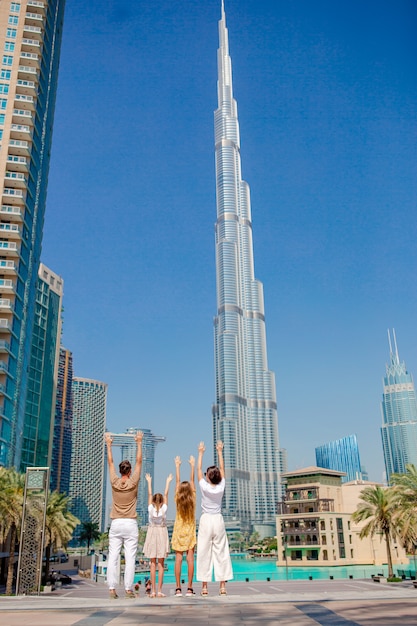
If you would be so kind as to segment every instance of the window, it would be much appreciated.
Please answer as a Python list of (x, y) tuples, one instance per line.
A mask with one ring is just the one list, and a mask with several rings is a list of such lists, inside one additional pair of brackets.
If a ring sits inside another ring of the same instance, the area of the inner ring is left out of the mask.
[(5, 110), (7, 107), (7, 100), (5, 99), (0, 99), (0, 110)]
[(6, 51), (13, 52), (15, 49), (15, 43), (13, 42), (5, 42), (4, 50)]
[(10, 38), (15, 39), (17, 35), (17, 33), (16, 29), (12, 28), (7, 28), (6, 35), (7, 38)]
[(20, 3), (14, 2), (12, 2), (10, 7), (10, 11), (13, 12), (19, 12), (20, 10)]
[(4, 79), (9, 80), (11, 76), (11, 71), (9, 70), (1, 70), (0, 73), (0, 79)]
[(10, 15), (8, 19), (8, 24), (15, 25), (19, 24), (18, 23), (18, 16), (12, 16)]
[(3, 135), (3, 131), (4, 130), (0, 129), (0, 141), (2, 139)]
[(7, 84), (0, 83), (0, 94), (7, 94), (9, 91), (9, 85)]
[(13, 56), (5, 55), (3, 55), (3, 57), (2, 61), (3, 65), (12, 65), (13, 61)]
[(5, 116), (4, 114), (0, 114), (0, 124), (4, 124), (5, 120)]

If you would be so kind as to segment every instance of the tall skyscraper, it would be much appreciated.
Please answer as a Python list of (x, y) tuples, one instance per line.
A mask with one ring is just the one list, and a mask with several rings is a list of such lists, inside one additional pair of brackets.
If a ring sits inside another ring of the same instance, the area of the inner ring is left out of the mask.
[(388, 337), (390, 353), (390, 364), (386, 366), (386, 374), (383, 380), (382, 420), (381, 434), (387, 478), (388, 482), (392, 473), (405, 473), (407, 464), (413, 464), (417, 466), (417, 403), (415, 387), (412, 375), (406, 369), (405, 362), (400, 362), (396, 340), (395, 331), (393, 331), (393, 340), (388, 330)]
[[(118, 434), (112, 434), (113, 438), (113, 447), (120, 446), (120, 460), (125, 459), (130, 461), (133, 468), (135, 464), (137, 446), (134, 437), (135, 433), (139, 430), (143, 431), (142, 454), (142, 462), (141, 479), (139, 483), (137, 504), (138, 522), (141, 526), (148, 524), (148, 497), (147, 484), (144, 476), (148, 473), (154, 480), (154, 472), (155, 450), (157, 443), (166, 441), (166, 437), (154, 435), (149, 429), (141, 428), (128, 428), (126, 433)], [(115, 465), (117, 469), (117, 463), (115, 459)]]
[(61, 493), (69, 494), (72, 441), (72, 422), (73, 418), (72, 401), (72, 383), (73, 377), (72, 354), (73, 353), (61, 346), (59, 358), (55, 413), (50, 480), (52, 492), (55, 490)]
[(263, 293), (263, 286), (254, 276), (251, 212), (249, 185), (241, 178), (240, 141), (236, 102), (233, 96), (232, 72), (223, 0), (219, 28), (218, 73), (218, 109), (214, 112), (217, 216), (215, 231), (217, 294), (217, 313), (214, 323), (215, 347), (215, 375), (216, 397), (213, 409), (213, 440), (222, 439), (225, 445), (225, 463), (228, 482), (224, 502), (224, 512), (228, 519), (240, 519), (243, 524), (272, 522), (280, 492), (280, 462), (275, 376), (268, 368)]
[[(104, 532), (105, 512), (105, 487), (106, 481), (104, 447), (104, 438), (106, 417), (107, 384), (96, 380), (74, 377), (72, 386), (73, 396), (73, 432), (70, 481), (71, 512), (82, 522), (97, 522), (100, 532)], [(75, 539), (79, 536), (80, 526), (75, 529), (74, 535)]]
[(31, 340), (35, 307), (35, 294), (42, 240), (53, 123), (65, 0), (22, 0), (18, 1), (2, 0), (0, 4), (0, 46), (2, 53), (0, 72), (0, 176), (2, 201), (0, 211), (0, 348), (2, 356), (0, 371), (0, 465), (13, 465), (20, 468)]
[(319, 468), (323, 468), (343, 472), (347, 475), (342, 477), (342, 482), (346, 482), (356, 480), (365, 480), (362, 470), (359, 452), (359, 448), (356, 435), (350, 435), (337, 440), (326, 443), (320, 446), (315, 449), (316, 460), (316, 464)]
[(62, 320), (61, 319), (63, 290), (63, 281), (61, 277), (53, 272), (41, 263), (39, 267), (39, 274), (37, 283), (35, 307), (35, 317), (32, 337), (28, 376), (28, 381), (21, 461), (21, 472), (32, 466), (46, 467), (51, 465), (58, 367)]

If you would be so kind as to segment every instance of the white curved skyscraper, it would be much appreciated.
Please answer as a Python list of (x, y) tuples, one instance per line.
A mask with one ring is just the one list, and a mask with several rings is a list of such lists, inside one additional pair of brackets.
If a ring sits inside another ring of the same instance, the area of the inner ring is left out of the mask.
[(236, 101), (233, 97), (231, 60), (230, 55), (223, 0), (219, 25), (218, 76), (218, 107), (215, 113), (215, 145), (217, 209), (216, 240), (217, 313), (214, 323), (215, 340), (216, 398), (213, 408), (213, 437), (224, 441), (227, 484), (224, 505), (226, 519), (236, 518), (247, 524), (273, 521), (280, 492), (280, 459), (275, 380), (273, 372), (268, 371), (263, 293), (263, 286), (254, 276), (251, 212), (249, 186), (241, 177), (240, 143)]

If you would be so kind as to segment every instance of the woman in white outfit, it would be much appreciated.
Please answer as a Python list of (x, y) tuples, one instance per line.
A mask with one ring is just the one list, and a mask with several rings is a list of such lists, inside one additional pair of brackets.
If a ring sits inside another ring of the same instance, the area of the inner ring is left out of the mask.
[(223, 517), (220, 510), (225, 487), (225, 478), (223, 452), (223, 443), (219, 440), (216, 445), (219, 463), (219, 467), (213, 466), (208, 467), (204, 478), (202, 470), (203, 455), (205, 450), (204, 442), (200, 442), (198, 450), (198, 462), (197, 466), (198, 478), (201, 494), (201, 501), (202, 513), (199, 524), (197, 543), (197, 580), (202, 581), (201, 595), (208, 596), (208, 581), (212, 579), (213, 569), (215, 581), (220, 582), (219, 595), (226, 595), (226, 581), (233, 579), (233, 574), (228, 542)]

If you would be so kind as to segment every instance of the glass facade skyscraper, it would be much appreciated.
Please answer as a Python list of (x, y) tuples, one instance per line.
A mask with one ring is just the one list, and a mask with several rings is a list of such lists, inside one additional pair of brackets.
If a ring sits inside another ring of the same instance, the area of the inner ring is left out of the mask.
[[(105, 486), (106, 474), (105, 469), (104, 438), (106, 419), (107, 384), (96, 380), (74, 377), (72, 382), (73, 400), (73, 432), (70, 479), (70, 486), (71, 512), (82, 522), (90, 522), (97, 523), (100, 532), (104, 532), (105, 514)], [(75, 528), (74, 537), (78, 537), (81, 526)]]
[(34, 326), (32, 337), (28, 376), (28, 381), (21, 461), (21, 471), (25, 471), (27, 467), (39, 466), (43, 467), (51, 465), (57, 380), (61, 331), (61, 319), (63, 288), (63, 281), (61, 277), (53, 272), (41, 263), (39, 269), (36, 293)]
[(254, 275), (251, 211), (249, 185), (242, 179), (241, 171), (239, 127), (236, 102), (233, 96), (232, 73), (224, 6), (222, 2), (219, 30), (218, 71), (218, 106), (214, 116), (217, 219), (215, 229), (217, 301), (217, 312), (214, 323), (215, 351), (215, 385), (216, 397), (213, 409), (213, 439), (223, 439), (227, 484), (224, 502), (224, 513), (227, 519), (239, 519), (244, 524), (272, 522), (280, 494), (280, 465), (282, 461), (279, 445), (276, 394), (274, 373), (268, 370), (266, 340), (263, 287)]
[(1, 353), (0, 382), (0, 465), (20, 467), (23, 437), (29, 362), (35, 306), (35, 296), (43, 229), (61, 41), (65, 0), (1, 0), (0, 5), (0, 171), (1, 202), (0, 213), (0, 349)]
[[(148, 487), (144, 476), (148, 473), (152, 478), (153, 490), (155, 494), (154, 475), (155, 450), (157, 443), (166, 441), (166, 437), (154, 435), (149, 429), (141, 428), (129, 428), (124, 434), (116, 434), (112, 433), (113, 441), (113, 447), (120, 447), (121, 455), (120, 460), (130, 460), (133, 469), (135, 463), (137, 446), (134, 437), (135, 433), (139, 430), (143, 431), (142, 452), (142, 462), (141, 479), (138, 487), (137, 512), (139, 525), (146, 525), (148, 522)], [(117, 470), (117, 463), (115, 460), (115, 466)]]
[(400, 362), (396, 340), (395, 331), (393, 331), (393, 338), (388, 334), (390, 353), (390, 363), (386, 365), (386, 374), (383, 380), (382, 425), (381, 430), (383, 450), (386, 472), (388, 483), (392, 473), (405, 473), (407, 464), (413, 464), (417, 466), (417, 403), (415, 387), (412, 375), (407, 371), (405, 362)]
[(352, 435), (333, 441), (329, 442), (320, 446), (315, 449), (316, 463), (317, 467), (345, 472), (347, 475), (342, 477), (342, 482), (364, 479), (361, 466), (358, 443), (356, 435)]

